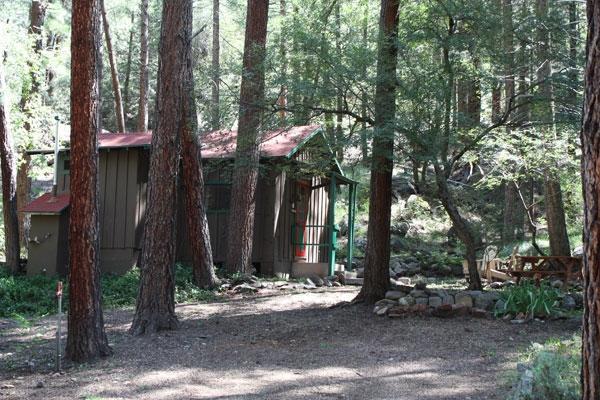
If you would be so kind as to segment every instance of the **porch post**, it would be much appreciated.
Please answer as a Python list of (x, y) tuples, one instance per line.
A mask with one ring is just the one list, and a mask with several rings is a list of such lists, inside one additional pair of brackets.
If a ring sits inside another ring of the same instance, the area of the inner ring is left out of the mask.
[(329, 233), (329, 244), (328, 275), (330, 276), (334, 274), (335, 268), (336, 244), (335, 214), (336, 192), (336, 178), (333, 173), (330, 178), (329, 203), (328, 221)]
[(347, 257), (346, 270), (351, 270), (353, 261), (354, 239), (355, 220), (356, 200), (356, 183), (351, 183), (349, 186), (349, 199), (348, 222), (348, 236), (347, 253)]

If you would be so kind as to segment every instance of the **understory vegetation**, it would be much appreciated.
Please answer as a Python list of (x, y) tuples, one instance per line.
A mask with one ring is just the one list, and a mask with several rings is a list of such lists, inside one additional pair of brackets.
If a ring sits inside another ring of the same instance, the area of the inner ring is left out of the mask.
[[(56, 313), (57, 307), (55, 295), (56, 284), (59, 278), (43, 276), (13, 276), (4, 268), (0, 266), (0, 317), (19, 319), (30, 317), (37, 317)], [(134, 268), (123, 275), (104, 274), (101, 279), (102, 299), (105, 308), (116, 308), (134, 306), (138, 292), (140, 272), (138, 268)], [(175, 299), (177, 303), (207, 301), (215, 299), (215, 293), (200, 289), (192, 283), (192, 270), (187, 266), (178, 263), (176, 273)], [(68, 285), (65, 281), (64, 290), (63, 311), (68, 308)]]
[[(531, 374), (531, 393), (516, 392), (511, 400), (576, 400), (581, 398), (580, 376), (581, 366), (581, 339), (578, 335), (570, 339), (552, 339), (543, 344), (534, 343), (522, 357), (522, 361)], [(518, 379), (523, 379), (520, 375)]]

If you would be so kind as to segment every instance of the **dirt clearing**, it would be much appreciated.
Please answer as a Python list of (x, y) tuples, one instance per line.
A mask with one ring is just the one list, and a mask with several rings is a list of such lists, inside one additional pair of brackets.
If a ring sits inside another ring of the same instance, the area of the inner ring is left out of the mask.
[(107, 311), (105, 321), (114, 356), (87, 365), (70, 367), (61, 376), (52, 372), (54, 319), (46, 318), (29, 327), (20, 327), (9, 321), (0, 321), (0, 398), (13, 399), (345, 399), (505, 399), (507, 390), (506, 374), (515, 368), (517, 353), (533, 342), (540, 342), (552, 337), (570, 336), (579, 331), (578, 321), (570, 320), (515, 325), (503, 321), (466, 318), (442, 319), (423, 317), (392, 319), (375, 316), (370, 309), (362, 306), (328, 309), (330, 305), (353, 298), (357, 289), (347, 287), (322, 291), (279, 292), (206, 304), (187, 304), (176, 307), (182, 327), (177, 331), (141, 338), (130, 336), (127, 332), (132, 316), (132, 310)]

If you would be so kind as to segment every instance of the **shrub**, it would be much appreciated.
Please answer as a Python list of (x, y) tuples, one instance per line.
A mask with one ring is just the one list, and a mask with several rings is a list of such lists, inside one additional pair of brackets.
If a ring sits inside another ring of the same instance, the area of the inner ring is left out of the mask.
[(575, 400), (580, 399), (581, 339), (577, 336), (570, 340), (561, 340), (553, 339), (543, 344), (533, 344), (522, 360), (529, 365), (533, 375), (533, 388), (531, 396), (516, 393), (511, 399), (516, 400)]
[[(23, 317), (37, 317), (55, 313), (57, 307), (54, 294), (56, 282), (61, 278), (41, 276), (11, 276), (6, 269), (0, 267), (0, 317), (18, 318)], [(134, 268), (122, 275), (104, 274), (101, 279), (103, 306), (107, 308), (114, 308), (134, 306), (137, 297), (140, 275), (139, 269)], [(200, 289), (192, 283), (192, 272), (190, 267), (178, 264), (176, 268), (175, 291), (175, 303), (198, 301), (209, 301), (215, 299), (215, 294), (210, 291)], [(65, 281), (64, 288), (63, 311), (68, 307), (68, 285)]]
[(559, 290), (551, 287), (548, 283), (543, 282), (537, 287), (533, 282), (525, 281), (518, 285), (512, 286), (505, 288), (501, 294), (501, 298), (505, 305), (496, 312), (499, 314), (510, 314), (514, 315), (522, 313), (530, 317), (546, 317), (555, 314), (559, 309), (559, 302), (561, 295)]

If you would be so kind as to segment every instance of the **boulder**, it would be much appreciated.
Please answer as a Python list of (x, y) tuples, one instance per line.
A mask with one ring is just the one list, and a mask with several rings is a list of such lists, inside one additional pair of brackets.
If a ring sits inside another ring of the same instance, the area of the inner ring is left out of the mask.
[(451, 305), (455, 303), (454, 295), (448, 294), (447, 295), (442, 297), (442, 304), (445, 305)]
[(575, 299), (570, 295), (565, 295), (561, 302), (561, 307), (564, 309), (568, 310), (572, 310), (576, 308), (577, 307)]
[(466, 292), (459, 292), (455, 294), (455, 303), (456, 305), (460, 305), (468, 307), (472, 307), (473, 305), (473, 298)]
[(410, 296), (407, 296), (403, 297), (398, 300), (398, 304), (401, 306), (411, 306), (415, 304), (416, 302), (414, 298)]
[(400, 277), (396, 278), (396, 281), (401, 284), (406, 285), (411, 285), (411, 279), (408, 277)]
[(558, 279), (551, 282), (551, 286), (556, 289), (561, 289), (563, 287), (564, 283), (562, 280)]
[(396, 301), (405, 296), (406, 296), (406, 294), (400, 291), (395, 290), (391, 290), (386, 292), (385, 297), (387, 299)]
[(232, 289), (234, 293), (255, 293), (259, 290), (257, 288), (247, 283), (243, 283), (241, 284), (236, 286)]
[(442, 297), (432, 296), (430, 297), (429, 298), (429, 306), (432, 307), (437, 307), (442, 305)]
[(425, 290), (427, 285), (426, 281), (420, 280), (415, 283), (414, 288), (418, 290)]
[(363, 278), (364, 276), (364, 267), (361, 267), (356, 269), (356, 278)]
[(497, 312), (501, 313), (505, 312), (505, 308), (506, 304), (504, 300), (500, 299), (495, 303), (494, 308), (494, 310)]
[(491, 314), (487, 311), (485, 309), (477, 308), (472, 308), (470, 311), (471, 316), (477, 318), (487, 318), (491, 317)]
[(414, 289), (408, 294), (414, 298), (426, 298), (428, 297), (427, 293), (423, 290)]
[(416, 305), (423, 305), (427, 306), (429, 302), (429, 298), (425, 297), (420, 297), (415, 299)]

